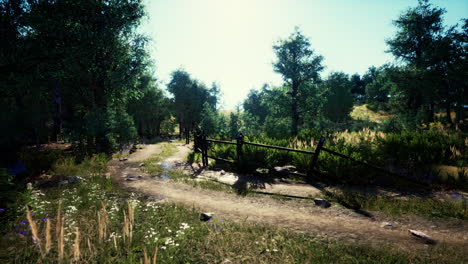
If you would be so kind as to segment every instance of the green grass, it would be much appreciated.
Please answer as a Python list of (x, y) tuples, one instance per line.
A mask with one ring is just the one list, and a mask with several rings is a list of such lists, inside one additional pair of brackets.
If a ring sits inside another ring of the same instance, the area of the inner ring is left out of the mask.
[[(220, 219), (215, 216), (210, 222), (199, 221), (199, 210), (189, 207), (143, 200), (136, 194), (123, 192), (117, 189), (107, 180), (95, 176), (90, 181), (63, 188), (55, 188), (42, 191), (37, 189), (33, 190), (31, 206), (35, 209), (33, 219), (38, 226), (39, 234), (43, 236), (46, 222), (41, 217), (46, 217), (52, 224), (52, 237), (55, 237), (55, 228), (58, 200), (62, 201), (62, 214), (65, 218), (65, 246), (64, 263), (72, 262), (73, 258), (76, 228), (80, 231), (80, 254), (78, 263), (139, 263), (144, 257), (145, 250), (152, 259), (154, 250), (158, 248), (157, 263), (220, 263), (228, 259), (234, 263), (416, 263), (463, 263), (463, 252), (441, 245), (427, 251), (401, 252), (386, 247), (380, 248), (342, 242), (325, 242), (307, 234), (300, 234), (279, 229), (266, 225), (233, 222)], [(40, 260), (44, 263), (58, 263), (58, 252), (55, 238), (52, 240), (52, 249), (42, 257), (40, 251), (45, 245), (36, 246), (30, 237), (30, 229), (25, 225), (18, 224), (26, 218), (20, 217), (2, 228), (3, 235), (0, 240), (1, 253), (0, 258), (1, 263), (32, 263)], [(134, 210), (134, 223), (132, 231), (132, 241), (123, 239), (123, 217), (129, 212), (127, 200)], [(97, 213), (102, 215), (102, 202), (109, 218), (104, 240), (99, 242)], [(13, 231), (25, 231), (24, 236)]]
[(151, 156), (151, 157), (147, 159), (143, 162), (144, 166), (140, 169), (145, 172), (151, 175), (159, 175), (163, 173), (164, 169), (159, 163), (166, 158), (170, 156), (176, 151), (176, 147), (172, 144), (166, 143), (160, 143), (162, 148), (160, 152)]
[[(346, 191), (339, 192), (324, 192), (325, 198), (343, 205), (351, 209), (360, 210), (378, 211), (388, 215), (400, 216), (405, 215), (414, 215), (433, 218), (453, 218), (467, 220), (468, 216), (467, 204), (466, 200), (458, 200), (450, 201), (412, 197), (397, 199), (385, 196), (366, 195), (361, 193)], [(236, 189), (229, 185), (213, 181), (194, 181), (190, 176), (186, 175), (181, 171), (173, 172), (177, 176), (171, 177), (179, 181), (181, 181), (194, 187), (240, 194), (246, 196), (265, 196), (265, 194), (261, 194), (250, 188), (246, 188)], [(291, 198), (280, 195), (266, 195), (270, 197), (281, 200), (290, 200)], [(191, 153), (188, 159), (190, 161), (196, 161), (199, 155)], [(401, 182), (402, 185), (409, 183)]]
[(177, 182), (181, 182), (190, 186), (197, 188), (205, 189), (210, 190), (226, 192), (231, 193), (235, 193), (236, 189), (227, 184), (222, 183), (210, 180), (196, 180), (182, 170), (180, 169), (173, 169), (168, 172), (169, 179), (170, 179)]
[(77, 163), (74, 157), (66, 157), (58, 159), (52, 166), (52, 174), (56, 175), (77, 176), (84, 176), (88, 177), (100, 175), (105, 171), (108, 159), (105, 154), (101, 153), (102, 154), (96, 154), (88, 158), (85, 158), (81, 163)]
[[(32, 240), (30, 227), (31, 223), (26, 221), (24, 209), (26, 204), (17, 204), (22, 213), (16, 217), (11, 217), (7, 223), (1, 227), (0, 248), (0, 263), (144, 263), (145, 251), (151, 260), (157, 250), (157, 263), (221, 263), (228, 260), (234, 263), (463, 263), (466, 251), (440, 244), (425, 250), (401, 251), (386, 246), (374, 245), (349, 244), (344, 241), (336, 242), (325, 241), (308, 234), (291, 232), (267, 225), (235, 222), (221, 219), (216, 216), (208, 222), (199, 221), (200, 211), (192, 207), (146, 200), (137, 194), (122, 191), (109, 179), (98, 176), (101, 171), (101, 162), (97, 159), (90, 158), (86, 165), (63, 162), (55, 165), (66, 175), (88, 168), (89, 177), (78, 183), (41, 190), (36, 188), (29, 192), (27, 202), (33, 214), (32, 218), (37, 227), (40, 244)], [(61, 236), (56, 230), (58, 210), (64, 220), (64, 231)], [(52, 223), (50, 232), (51, 242), (50, 250), (46, 252), (46, 222)], [(171, 177), (176, 180), (186, 180), (191, 178), (180, 171), (172, 170)], [(63, 259), (60, 260), (58, 242), (63, 235), (64, 249)], [(126, 220), (132, 224), (129, 232), (124, 232)], [(225, 188), (220, 185), (213, 185), (207, 188)], [(171, 150), (167, 149), (162, 152), (166, 156)], [(62, 204), (61, 210), (57, 209), (60, 200)], [(76, 240), (77, 229), (80, 239)], [(6, 212), (15, 209), (7, 207)], [(129, 217), (132, 210), (134, 217)], [(80, 253), (76, 255), (77, 247)], [(106, 228), (102, 228), (104, 222)]]
[(464, 200), (449, 201), (411, 197), (403, 199), (404, 198), (395, 198), (383, 196), (368, 195), (347, 191), (338, 192), (338, 191), (333, 192), (325, 191), (325, 198), (343, 205), (348, 208), (360, 210), (379, 211), (389, 215), (401, 216), (404, 215), (416, 215), (425, 217), (448, 218), (455, 218), (463, 220), (468, 220), (467, 202)]

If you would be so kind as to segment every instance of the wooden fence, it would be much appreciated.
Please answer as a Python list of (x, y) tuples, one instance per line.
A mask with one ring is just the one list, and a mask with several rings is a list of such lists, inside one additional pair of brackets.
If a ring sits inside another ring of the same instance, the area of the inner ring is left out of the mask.
[[(301, 153), (311, 156), (311, 161), (309, 169), (306, 174), (300, 173), (294, 173), (304, 176), (310, 176), (310, 173), (314, 172), (318, 172), (316, 169), (321, 151), (324, 151), (336, 156), (349, 160), (353, 162), (390, 175), (400, 177), (402, 176), (398, 174), (379, 167), (353, 158), (344, 154), (328, 149), (324, 147), (325, 141), (325, 137), (321, 137), (314, 151), (310, 151), (276, 146), (262, 144), (244, 141), (244, 137), (241, 132), (236, 135), (236, 142), (218, 140), (214, 139), (210, 139), (202, 132), (194, 134), (194, 151), (202, 154), (202, 166), (208, 166), (208, 158), (233, 164), (240, 164), (243, 150), (243, 145), (249, 145), (264, 148), (266, 148)], [(210, 143), (230, 145), (236, 145), (236, 160), (234, 161), (208, 155), (208, 150)]]

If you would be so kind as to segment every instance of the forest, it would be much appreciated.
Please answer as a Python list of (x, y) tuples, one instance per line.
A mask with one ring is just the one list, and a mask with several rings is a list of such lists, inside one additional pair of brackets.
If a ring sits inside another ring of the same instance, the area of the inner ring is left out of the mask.
[[(141, 246), (145, 233), (136, 233), (132, 243), (132, 230), (149, 228), (150, 220), (143, 217), (141, 227), (134, 223), (144, 212), (134, 214), (132, 206), (119, 200), (125, 223), (122, 242), (117, 235), (105, 237), (120, 220), (107, 220), (113, 195), (97, 203), (100, 194), (86, 184), (96, 184), (103, 193), (118, 187), (105, 175), (107, 164), (130, 148), (132, 153), (141, 144), (153, 144), (202, 132), (210, 138), (231, 141), (240, 131), (248, 141), (305, 150), (314, 150), (320, 137), (324, 137), (327, 148), (401, 175), (398, 179), (325, 153), (320, 158), (318, 180), (334, 186), (377, 186), (405, 190), (468, 192), (468, 18), (447, 26), (444, 21), (445, 9), (423, 0), (404, 10), (392, 22), (396, 33), (386, 38), (387, 52), (393, 56), (395, 62), (382, 65), (371, 65), (363, 75), (334, 71), (325, 76), (325, 58), (314, 50), (313, 40), (297, 27), (270, 46), (275, 58), (270, 68), (284, 80), (278, 87), (266, 84), (250, 91), (244, 101), (233, 110), (222, 110), (222, 90), (216, 80), (207, 85), (183, 68), (174, 69), (167, 84), (161, 84), (156, 73), (158, 61), (153, 61), (148, 50), (152, 40), (138, 30), (147, 13), (141, 0), (40, 0), (0, 0), (0, 193), (0, 223), (6, 227), (1, 229), (0, 258), (5, 263), (31, 263), (32, 259), (45, 263), (59, 263), (63, 260), (75, 263), (155, 263), (157, 258), (163, 263), (309, 263), (303, 256), (327, 256), (316, 263), (347, 262), (337, 252), (344, 250), (344, 254), (358, 262), (395, 263), (463, 262), (463, 250), (455, 249), (454, 259), (428, 259), (401, 251), (383, 253), (373, 248), (355, 248), (339, 244), (327, 246), (290, 233), (286, 235), (277, 230), (253, 231), (247, 226), (226, 227), (225, 236), (234, 241), (236, 228), (245, 232), (267, 232), (270, 240), (284, 235), (283, 257), (266, 255), (242, 259), (232, 262), (222, 260), (237, 258), (220, 252), (229, 251), (227, 246), (214, 253), (205, 248), (221, 243), (215, 239), (210, 244), (201, 238), (214, 232), (207, 226), (199, 226), (198, 215), (190, 209), (177, 209), (176, 205), (146, 208), (154, 213), (169, 216), (158, 220), (174, 230), (189, 232), (188, 225), (198, 228), (187, 241), (181, 241), (190, 252), (180, 253), (182, 247), (162, 251), (173, 244), (170, 237)], [(74, 199), (83, 199), (81, 210), (93, 212), (81, 218), (95, 218), (97, 213), (100, 238), (81, 232), (70, 230), (69, 243), (63, 241), (64, 231), (60, 216), (62, 202), (69, 220), (75, 213), (67, 204), (63, 191), (68, 191), (70, 206)], [(38, 203), (42, 175), (52, 175), (51, 182), (75, 175), (89, 179), (78, 188), (44, 190), (54, 204), (54, 212), (49, 212), (36, 227), (29, 211), (48, 206)], [(244, 152), (248, 159), (271, 167), (287, 165), (306, 170), (311, 163), (298, 154), (252, 148)], [(15, 250), (24, 249), (29, 252), (20, 258), (7, 250), (10, 231), (26, 213), (32, 241), (21, 240)], [(453, 217), (461, 227), (466, 226), (467, 213), (465, 196), (461, 205), (423, 205), (438, 217)], [(236, 159), (235, 146), (212, 146), (211, 152), (226, 159)], [(257, 168), (227, 167), (217, 161), (211, 167), (219, 166), (228, 171), (257, 174)], [(36, 229), (49, 235), (57, 231), (57, 241), (42, 245)], [(96, 253), (104, 238), (109, 240), (105, 254)], [(350, 199), (344, 195), (329, 194), (328, 199), (335, 201)], [(298, 248), (318, 248), (317, 251), (299, 254)], [(55, 217), (58, 212), (53, 228), (46, 219)], [(193, 250), (200, 245), (205, 251)], [(188, 223), (178, 223), (179, 217)], [(146, 161), (140, 166), (150, 167)]]

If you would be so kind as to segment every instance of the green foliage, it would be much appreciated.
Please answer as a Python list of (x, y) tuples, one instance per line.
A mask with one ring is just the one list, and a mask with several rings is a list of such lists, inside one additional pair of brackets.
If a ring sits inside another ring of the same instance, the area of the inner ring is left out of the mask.
[[(317, 168), (326, 175), (322, 180), (333, 183), (350, 184), (376, 184), (391, 185), (403, 188), (410, 183), (404, 179), (408, 179), (423, 184), (440, 184), (467, 190), (467, 175), (443, 180), (439, 172), (430, 167), (434, 164), (443, 164), (457, 166), (461, 168), (466, 167), (467, 155), (465, 137), (461, 134), (450, 134), (434, 129), (417, 132), (385, 133), (373, 131), (367, 129), (359, 132), (339, 132), (326, 135), (325, 147), (332, 150), (401, 175), (399, 177), (387, 175), (378, 171), (337, 156), (321, 151)], [(312, 157), (308, 155), (244, 145), (241, 166), (243, 171), (253, 172), (260, 164), (270, 167), (292, 165), (302, 172), (308, 172)], [(295, 139), (278, 139), (266, 137), (249, 137), (244, 140), (275, 146), (289, 147), (314, 151), (316, 146), (316, 141), (321, 136), (325, 136), (322, 132), (311, 130), (301, 132)], [(210, 155), (236, 161), (237, 159), (235, 146), (214, 144), (210, 146)]]
[(384, 196), (377, 196), (348, 191), (334, 191), (325, 193), (326, 198), (336, 202), (354, 210), (362, 210), (381, 211), (388, 215), (406, 216), (411, 215), (417, 215), (426, 217), (449, 218), (455, 218), (463, 220), (468, 219), (468, 214), (466, 200), (462, 199), (451, 201), (449, 201), (411, 197), (406, 199), (402, 199)]
[(466, 82), (460, 82), (458, 78), (466, 73), (466, 55), (467, 31), (454, 26), (445, 31), (443, 24), (444, 9), (432, 6), (428, 0), (419, 0), (417, 6), (406, 10), (393, 22), (397, 29), (396, 35), (388, 40), (389, 50), (395, 57), (407, 63), (397, 78), (404, 82), (397, 82), (398, 88), (396, 92), (398, 102), (409, 102), (403, 105), (410, 110), (410, 115), (414, 115), (420, 111), (426, 111), (425, 121), (433, 121), (436, 104), (446, 109), (448, 123), (452, 123), (450, 114), (455, 104), (457, 108), (457, 122), (462, 121), (461, 106), (467, 103), (462, 87), (466, 87)]
[[(288, 39), (278, 41), (273, 47), (278, 60), (273, 64), (274, 70), (282, 75), (284, 80), (290, 84), (295, 82), (299, 82), (298, 85), (305, 81), (312, 80), (319, 80), (319, 72), (324, 69), (321, 64), (323, 60), (322, 56), (315, 55), (313, 50), (309, 47), (311, 46), (309, 39), (306, 37), (296, 28), (294, 32), (290, 35)], [(293, 87), (293, 93), (296, 87)]]
[[(6, 169), (2, 168), (0, 168), (0, 201), (0, 208), (10, 207), (11, 206), (15, 203), (17, 198), (19, 194), (19, 190), (17, 186), (13, 183), (14, 176), (8, 174)], [(0, 215), (2, 215), (1, 213), (0, 211)]]
[(329, 118), (333, 121), (341, 121), (349, 119), (349, 114), (352, 108), (354, 99), (351, 93), (352, 84), (349, 80), (349, 78), (346, 74), (338, 72), (334, 72), (322, 83), (326, 100), (323, 111), (324, 115)]
[[(219, 93), (219, 87), (215, 84), (209, 89), (202, 83), (192, 78), (186, 71), (180, 69), (173, 72), (171, 79), (167, 87), (168, 91), (174, 95), (174, 110), (176, 119), (180, 125), (179, 132), (182, 133), (186, 130), (193, 130), (200, 124), (203, 118), (205, 118), (204, 113), (209, 114), (209, 107), (212, 111), (216, 111)], [(214, 124), (213, 115), (207, 118), (206, 121), (211, 120)], [(207, 103), (208, 108), (204, 108)]]
[(220, 123), (220, 116), (216, 110), (207, 102), (203, 103), (203, 108), (201, 114), (201, 119), (200, 126), (203, 131), (208, 135), (216, 135), (217, 132), (221, 130)]
[(172, 106), (170, 101), (164, 96), (163, 91), (157, 88), (154, 80), (148, 77), (148, 82), (144, 85), (147, 85), (142, 92), (141, 96), (131, 99), (128, 104), (128, 111), (133, 117), (139, 136), (146, 138), (153, 138), (161, 134), (172, 134), (174, 129), (174, 122), (169, 120)]
[(264, 127), (265, 133), (268, 137), (277, 138), (283, 138), (288, 135), (291, 135), (291, 118), (287, 117), (280, 118), (276, 118), (268, 116), (265, 121)]
[(294, 33), (291, 34), (288, 39), (278, 41), (278, 43), (273, 46), (277, 59), (273, 65), (275, 71), (281, 74), (289, 90), (287, 94), (291, 97), (290, 107), (291, 129), (292, 135), (297, 135), (299, 131), (300, 119), (300, 114), (298, 106), (301, 95), (301, 86), (309, 82), (312, 83), (318, 82), (320, 79), (319, 73), (325, 68), (322, 66), (323, 56), (315, 55), (313, 50), (310, 47), (310, 41), (296, 28)]
[(245, 112), (257, 117), (259, 122), (262, 123), (264, 122), (269, 110), (266, 104), (267, 104), (268, 100), (264, 100), (267, 92), (268, 85), (264, 85), (261, 91), (258, 91), (253, 89), (249, 91), (249, 93), (243, 103), (243, 108)]
[(96, 154), (86, 158), (80, 162), (77, 162), (75, 157), (65, 157), (58, 160), (52, 165), (51, 171), (53, 175), (66, 176), (78, 176), (90, 178), (102, 175), (105, 171), (107, 166), (108, 158), (106, 154), (102, 153)]
[(230, 114), (229, 121), (228, 134), (228, 138), (235, 138), (235, 136), (237, 133), (237, 132), (241, 131), (240, 126), (241, 128), (240, 113), (238, 110), (236, 113), (232, 112)]
[(133, 120), (127, 113), (126, 106), (130, 97), (134, 97), (145, 88), (145, 81), (151, 64), (145, 49), (147, 38), (136, 33), (136, 28), (144, 14), (143, 5), (137, 0), (113, 1), (67, 1), (1, 1), (0, 6), (2, 29), (0, 38), (9, 42), (0, 48), (1, 85), (1, 103), (2, 111), (0, 122), (7, 125), (8, 129), (2, 130), (1, 146), (15, 150), (20, 146), (33, 143), (38, 144), (57, 140), (58, 135), (72, 141), (79, 141), (84, 153), (111, 152), (120, 144), (134, 139), (136, 135)]
[[(65, 216), (65, 237), (71, 242), (65, 244), (65, 257), (63, 262), (73, 262), (73, 248), (76, 228), (80, 230), (81, 237), (80, 248), (80, 260), (89, 263), (136, 263), (143, 262), (144, 250), (152, 259), (155, 248), (158, 249), (157, 261), (161, 263), (219, 263), (228, 259), (237, 263), (307, 263), (312, 259), (320, 263), (426, 263), (430, 262), (445, 263), (463, 263), (464, 253), (456, 247), (435, 245), (432, 249), (407, 253), (388, 247), (376, 247), (344, 242), (333, 242), (321, 240), (310, 234), (285, 231), (272, 226), (251, 223), (226, 221), (215, 216), (210, 222), (199, 221), (200, 212), (191, 207), (145, 200), (134, 194), (123, 193), (99, 177), (92, 180), (61, 188), (50, 189), (45, 192), (37, 189), (33, 193), (30, 206), (37, 209), (32, 217), (38, 226), (40, 236), (44, 235), (45, 226), (48, 221), (55, 221), (59, 199), (62, 203), (61, 214)], [(6, 263), (30, 263), (42, 258), (37, 246), (30, 237), (30, 230), (20, 225), (17, 230), (13, 227), (25, 218), (23, 216), (10, 220), (3, 228), (10, 236), (0, 236), (0, 246), (5, 250), (1, 252), (0, 258)], [(134, 212), (134, 224), (132, 230), (132, 240), (123, 240), (124, 211), (127, 216), (129, 203)], [(108, 220), (105, 233), (112, 240), (100, 242), (99, 237), (97, 214), (103, 214), (103, 203)], [(53, 243), (52, 248), (43, 261), (54, 263), (58, 260), (57, 244)], [(12, 230), (26, 231), (24, 236)], [(55, 231), (52, 227), (52, 236), (55, 237)], [(40, 219), (47, 216), (47, 221)]]

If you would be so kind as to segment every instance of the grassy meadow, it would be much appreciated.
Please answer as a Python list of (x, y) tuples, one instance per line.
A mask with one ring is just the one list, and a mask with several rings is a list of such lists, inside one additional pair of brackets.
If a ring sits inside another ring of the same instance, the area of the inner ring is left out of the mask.
[[(324, 241), (309, 234), (297, 233), (267, 225), (233, 222), (215, 217), (207, 222), (200, 221), (200, 211), (196, 208), (165, 202), (122, 190), (102, 174), (106, 165), (105, 156), (94, 156), (79, 163), (65, 159), (58, 159), (49, 173), (65, 175), (77, 174), (84, 178), (78, 182), (55, 187), (40, 188), (35, 186), (25, 192), (13, 207), (2, 208), (2, 225), (0, 243), (0, 263), (7, 263), (266, 263), (462, 263), (465, 254), (454, 248), (439, 245), (429, 250), (407, 252), (397, 251), (389, 247), (376, 247), (371, 245), (349, 244), (344, 241)], [(170, 176), (177, 180), (177, 174), (182, 177), (177, 171), (172, 171)], [(162, 149), (166, 154), (172, 150), (167, 146)], [(151, 159), (157, 159), (154, 155)]]

